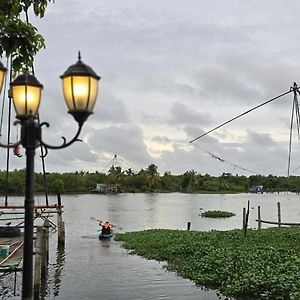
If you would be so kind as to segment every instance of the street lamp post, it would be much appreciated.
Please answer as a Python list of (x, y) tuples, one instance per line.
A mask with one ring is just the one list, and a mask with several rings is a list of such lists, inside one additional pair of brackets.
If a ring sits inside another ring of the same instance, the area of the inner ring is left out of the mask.
[[(10, 95), (13, 100), (17, 120), (15, 124), (21, 124), (21, 139), (14, 144), (6, 145), (0, 143), (0, 147), (11, 148), (21, 144), (26, 150), (25, 202), (24, 203), (25, 215), (24, 238), (23, 258), (22, 299), (31, 300), (33, 295), (33, 253), (34, 187), (34, 163), (35, 149), (40, 146), (51, 149), (61, 149), (67, 147), (78, 140), (83, 124), (92, 113), (97, 97), (99, 76), (88, 66), (81, 61), (80, 52), (76, 64), (70, 66), (62, 76), (64, 97), (70, 113), (78, 123), (78, 129), (73, 139), (67, 142), (64, 136), (62, 145), (55, 146), (47, 144), (42, 140), (42, 126), (50, 126), (46, 122), (39, 124), (37, 117), (41, 96), (41, 92), (43, 87), (33, 75), (27, 73), (19, 75), (10, 85)], [(0, 61), (0, 91), (1, 91), (6, 70)]]

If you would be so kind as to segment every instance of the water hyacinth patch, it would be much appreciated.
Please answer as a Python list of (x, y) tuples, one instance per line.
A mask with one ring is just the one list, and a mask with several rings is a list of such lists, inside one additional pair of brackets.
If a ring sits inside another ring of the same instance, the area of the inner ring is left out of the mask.
[(235, 214), (231, 212), (224, 211), (212, 210), (213, 211), (209, 211), (203, 212), (201, 213), (201, 217), (214, 218), (225, 218), (235, 216)]
[(199, 286), (216, 288), (222, 294), (228, 296), (259, 296), (264, 299), (293, 300), (300, 299), (300, 284), (299, 280), (300, 272), (300, 228), (271, 228), (258, 231), (250, 229), (245, 239), (242, 230), (201, 232), (159, 229), (137, 232), (131, 232), (117, 235), (116, 239), (123, 242), (123, 246), (135, 254), (148, 258), (166, 262), (165, 267), (169, 270), (177, 272), (180, 276), (192, 280)]

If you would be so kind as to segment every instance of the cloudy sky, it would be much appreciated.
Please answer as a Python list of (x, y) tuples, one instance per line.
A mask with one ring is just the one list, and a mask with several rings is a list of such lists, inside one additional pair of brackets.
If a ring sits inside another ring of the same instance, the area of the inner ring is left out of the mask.
[[(62, 135), (71, 138), (78, 126), (67, 113), (62, 94), (59, 75), (77, 60), (77, 51), (81, 51), (83, 61), (94, 69), (101, 77), (99, 95), (94, 114), (86, 122), (81, 137), (84, 143), (77, 143), (64, 150), (50, 150), (46, 160), (46, 169), (51, 172), (59, 172), (80, 170), (93, 171), (107, 171), (114, 154), (121, 158), (119, 162), (122, 168), (130, 167), (137, 171), (154, 162), (162, 175), (167, 170), (176, 175), (192, 169), (201, 174), (219, 175), (225, 172), (248, 175), (257, 174), (287, 175), (289, 136), (293, 98), (292, 93), (249, 114), (190, 144), (191, 140), (235, 116), (289, 90), (292, 84), (300, 79), (300, 5), (298, 1), (261, 0), (250, 1), (154, 0), (150, 1), (142, 0), (56, 0), (56, 4), (50, 3), (44, 19), (31, 17), (31, 21), (45, 38), (47, 48), (39, 53), (35, 61), (35, 75), (44, 85), (43, 95), (40, 113), (41, 121), (48, 121), (51, 127), (43, 129), (43, 138), (47, 143), (60, 144)], [(293, 133), (292, 142), (291, 173), (300, 176), (299, 143), (297, 136)], [(11, 168), (23, 168), (26, 158), (11, 157)], [(37, 156), (36, 167), (40, 171), (40, 161)], [(12, 139), (16, 139), (17, 135), (13, 130)]]

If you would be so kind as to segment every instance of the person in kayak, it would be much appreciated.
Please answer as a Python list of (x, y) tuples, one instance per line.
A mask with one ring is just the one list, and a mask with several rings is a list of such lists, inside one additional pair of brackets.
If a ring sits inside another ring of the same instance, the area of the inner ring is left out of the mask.
[(107, 235), (112, 233), (112, 229), (111, 231), (112, 226), (107, 220), (105, 223), (101, 221), (100, 224), (100, 225), (102, 228), (102, 235)]

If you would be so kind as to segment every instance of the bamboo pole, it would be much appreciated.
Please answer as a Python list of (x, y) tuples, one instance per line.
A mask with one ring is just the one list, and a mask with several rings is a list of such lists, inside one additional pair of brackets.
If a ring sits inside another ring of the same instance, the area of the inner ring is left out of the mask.
[(262, 207), (258, 206), (258, 230), (261, 230), (261, 208)]

